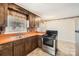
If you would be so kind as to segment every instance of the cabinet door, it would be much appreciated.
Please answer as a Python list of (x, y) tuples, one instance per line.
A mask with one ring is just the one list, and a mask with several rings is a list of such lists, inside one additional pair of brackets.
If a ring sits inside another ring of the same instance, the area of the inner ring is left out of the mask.
[(24, 44), (23, 39), (19, 40), (18, 40), (13, 43), (14, 45), (14, 56), (23, 56), (24, 54)]
[(0, 26), (6, 25), (7, 15), (7, 4), (5, 3), (0, 3)]
[(32, 39), (32, 50), (33, 50), (38, 47), (38, 41), (37, 36), (31, 37)]
[(28, 16), (29, 20), (29, 31), (35, 31), (36, 27), (35, 29), (35, 21), (36, 15), (35, 15), (31, 13), (29, 13), (29, 18)]
[(12, 48), (7, 48), (2, 50), (1, 51), (1, 56), (12, 56)]
[(7, 44), (0, 45), (0, 56), (12, 56), (13, 54), (12, 48), (12, 44), (11, 43), (7, 43)]
[(23, 55), (24, 52), (23, 47), (24, 49), (24, 45), (22, 44), (18, 44), (20, 45), (14, 46), (14, 56), (23, 56), (24, 54)]
[(38, 47), (41, 48), (42, 48), (42, 36), (38, 36)]
[(32, 49), (31, 38), (26, 38), (25, 41), (25, 55), (32, 51)]
[(38, 38), (36, 36), (34, 39), (34, 48), (37, 48), (38, 46)]

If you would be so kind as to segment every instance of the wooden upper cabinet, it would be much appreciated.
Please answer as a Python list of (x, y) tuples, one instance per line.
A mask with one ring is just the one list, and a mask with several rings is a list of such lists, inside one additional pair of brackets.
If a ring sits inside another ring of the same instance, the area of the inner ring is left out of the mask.
[(20, 6), (13, 3), (8, 3), (8, 7), (9, 9), (17, 12), (20, 13), (27, 15), (28, 15), (29, 12), (25, 9), (21, 7)]
[(0, 26), (2, 26), (6, 25), (7, 15), (7, 8), (8, 4), (4, 3), (0, 3)]
[[(8, 11), (13, 11), (22, 14), (26, 16), (26, 19), (28, 19), (29, 20), (29, 30), (28, 31), (36, 31), (36, 28), (35, 28), (35, 19), (36, 19), (37, 15), (34, 14), (23, 8), (13, 3), (0, 3), (0, 29), (2, 31), (3, 29), (5, 29), (5, 26), (7, 26), (7, 16), (8, 16)], [(3, 33), (1, 32), (1, 33)], [(11, 13), (11, 12), (10, 13)], [(3, 28), (2, 27), (3, 27)]]
[(35, 31), (35, 21), (36, 15), (35, 15), (31, 13), (29, 15), (29, 25), (30, 29), (29, 27), (30, 31)]
[(34, 18), (35, 16), (31, 13), (30, 12), (29, 17), (30, 25), (29, 23), (30, 27), (34, 27), (35, 26), (34, 22), (35, 22)]

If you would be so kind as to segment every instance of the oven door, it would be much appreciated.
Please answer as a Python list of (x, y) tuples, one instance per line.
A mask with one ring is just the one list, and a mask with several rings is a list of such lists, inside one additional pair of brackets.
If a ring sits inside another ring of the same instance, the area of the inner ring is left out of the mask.
[(42, 49), (48, 53), (52, 55), (56, 55), (56, 40), (52, 40), (44, 39), (42, 37)]
[(49, 38), (43, 38), (43, 44), (53, 48), (54, 46), (54, 40)]

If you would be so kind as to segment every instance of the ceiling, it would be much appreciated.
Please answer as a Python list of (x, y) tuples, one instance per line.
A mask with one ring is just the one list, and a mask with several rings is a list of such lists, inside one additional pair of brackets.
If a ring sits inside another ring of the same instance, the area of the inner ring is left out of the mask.
[(55, 19), (67, 17), (78, 16), (79, 16), (79, 3), (15, 3), (18, 5), (32, 12), (33, 13), (37, 14), (38, 15), (44, 19)]

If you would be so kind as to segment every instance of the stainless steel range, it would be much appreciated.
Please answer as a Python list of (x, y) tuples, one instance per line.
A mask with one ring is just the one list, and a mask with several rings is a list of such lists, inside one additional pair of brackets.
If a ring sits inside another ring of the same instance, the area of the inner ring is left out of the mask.
[(42, 46), (43, 50), (47, 52), (52, 55), (56, 55), (57, 51), (57, 31), (49, 30), (47, 30), (45, 35), (43, 36), (42, 41)]

